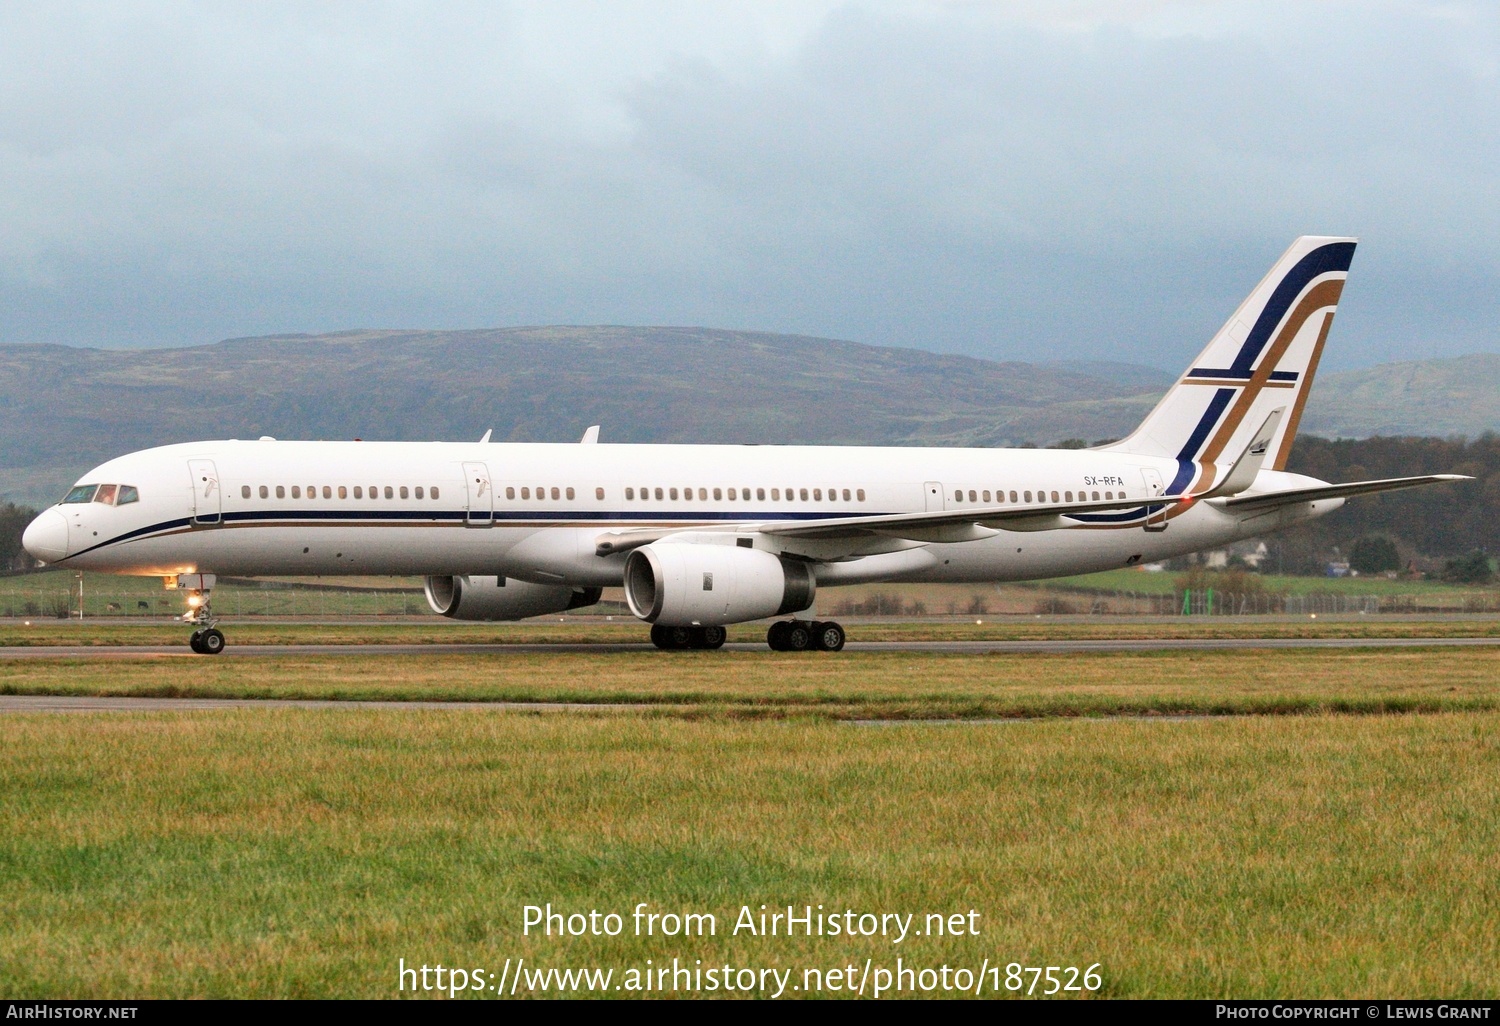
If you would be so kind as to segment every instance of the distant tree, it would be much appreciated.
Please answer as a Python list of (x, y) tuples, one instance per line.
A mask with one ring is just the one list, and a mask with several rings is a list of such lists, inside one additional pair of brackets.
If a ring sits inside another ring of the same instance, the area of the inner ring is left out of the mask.
[(1394, 542), (1385, 536), (1370, 535), (1360, 538), (1349, 550), (1349, 565), (1354, 570), (1365, 574), (1380, 573), (1400, 569), (1400, 558)]
[(1068, 438), (1049, 446), (1049, 448), (1060, 449), (1083, 449), (1088, 447), (1088, 442), (1081, 438)]
[(1488, 555), (1482, 550), (1474, 550), (1467, 555), (1447, 560), (1442, 573), (1443, 579), (1457, 583), (1481, 584), (1490, 582), (1494, 574)]
[(29, 507), (7, 502), (0, 505), (0, 569), (22, 569), (31, 566), (33, 562), (23, 549), (21, 543), (21, 538), (26, 526), (37, 516), (37, 511)]

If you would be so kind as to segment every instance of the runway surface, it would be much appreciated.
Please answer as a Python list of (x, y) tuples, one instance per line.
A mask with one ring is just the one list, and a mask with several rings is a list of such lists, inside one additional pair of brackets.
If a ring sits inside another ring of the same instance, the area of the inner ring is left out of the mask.
[[(1500, 637), (1450, 637), (1446, 638), (1284, 638), (1013, 640), (848, 642), (845, 652), (897, 652), (950, 654), (1112, 652), (1137, 652), (1178, 650), (1297, 649), (1500, 647)], [(446, 655), (499, 656), (509, 654), (602, 654), (655, 652), (651, 644), (458, 644), (238, 645), (231, 644), (217, 657), (196, 655), (185, 644), (154, 646), (21, 646), (0, 648), (0, 659), (117, 659), (151, 657), (195, 659), (229, 659), (312, 656)], [(723, 651), (770, 653), (763, 643), (733, 643), (725, 645)], [(810, 658), (838, 658), (824, 654), (805, 653)]]

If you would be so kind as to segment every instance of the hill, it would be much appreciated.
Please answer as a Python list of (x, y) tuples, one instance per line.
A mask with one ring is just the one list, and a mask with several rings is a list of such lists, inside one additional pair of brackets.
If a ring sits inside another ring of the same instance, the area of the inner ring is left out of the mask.
[[(365, 331), (240, 339), (184, 349), (95, 350), (43, 345), (0, 345), (0, 498), (37, 505), (51, 502), (86, 468), (120, 453), (165, 443), (215, 437), (465, 439), (493, 427), (495, 440), (562, 441), (576, 439), (588, 424), (601, 423), (605, 441), (964, 445), (1045, 444), (1063, 439), (1119, 437), (1140, 421), (1172, 378), (1155, 368), (1102, 362), (1039, 364), (1000, 362), (808, 337), (691, 328), (541, 327), (466, 331)], [(1321, 376), (1304, 422), (1304, 432), (1359, 436), (1387, 431), (1472, 434), (1500, 427), (1500, 356), (1478, 356)]]
[(1318, 376), (1301, 429), (1322, 436), (1360, 438), (1373, 436), (1428, 435), (1466, 435), (1472, 438), (1486, 431), (1500, 431), (1500, 354), (1474, 354), (1455, 358), (1385, 364), (1365, 369)]
[(599, 422), (606, 441), (988, 445), (1117, 434), (1151, 405), (1141, 381), (1163, 387), (1169, 376), (1142, 367), (1005, 363), (806, 337), (686, 328), (552, 327), (448, 332), (367, 331), (233, 340), (185, 349), (107, 351), (40, 345), (0, 345), (0, 498), (46, 502), (88, 466), (132, 449), (198, 438), (233, 437), (420, 439), (472, 439), (493, 427), (495, 440), (567, 441)]

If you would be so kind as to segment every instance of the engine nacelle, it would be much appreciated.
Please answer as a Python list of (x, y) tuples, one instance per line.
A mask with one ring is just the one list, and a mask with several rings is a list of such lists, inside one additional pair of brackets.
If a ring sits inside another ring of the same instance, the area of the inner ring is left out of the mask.
[(817, 582), (810, 566), (760, 550), (721, 544), (669, 543), (656, 542), (632, 551), (626, 561), (623, 586), (630, 609), (640, 619), (665, 626), (724, 625), (805, 610), (813, 604)]
[(514, 620), (592, 605), (599, 601), (601, 588), (575, 588), (563, 585), (540, 585), (502, 577), (465, 575), (461, 576), (430, 576), (425, 579), (424, 592), (431, 608), (441, 615), (458, 620)]

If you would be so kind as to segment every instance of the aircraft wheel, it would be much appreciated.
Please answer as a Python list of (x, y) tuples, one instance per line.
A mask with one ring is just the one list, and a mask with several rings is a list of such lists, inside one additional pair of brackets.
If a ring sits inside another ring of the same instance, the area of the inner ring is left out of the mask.
[(695, 629), (683, 626), (653, 625), (650, 634), (652, 642), (659, 648), (665, 650), (680, 650), (692, 647), (700, 647), (696, 644), (697, 638)]
[(785, 621), (778, 621), (770, 626), (767, 633), (767, 645), (774, 651), (786, 651), (786, 634), (789, 624)]
[(199, 654), (206, 654), (202, 646), (202, 631), (194, 631), (190, 637), (189, 644), (192, 651)]
[(799, 621), (795, 621), (788, 624), (784, 636), (784, 650), (798, 652), (805, 651), (813, 646), (814, 638), (809, 624)]
[(815, 646), (818, 650), (834, 652), (840, 651), (844, 646), (846, 639), (845, 631), (840, 625), (834, 622), (820, 622), (813, 625)]
[(216, 655), (222, 652), (226, 643), (224, 634), (215, 628), (204, 631), (199, 642), (199, 652), (210, 655)]
[(727, 640), (727, 631), (723, 626), (712, 625), (700, 628), (702, 642), (701, 647), (712, 650), (721, 648)]

